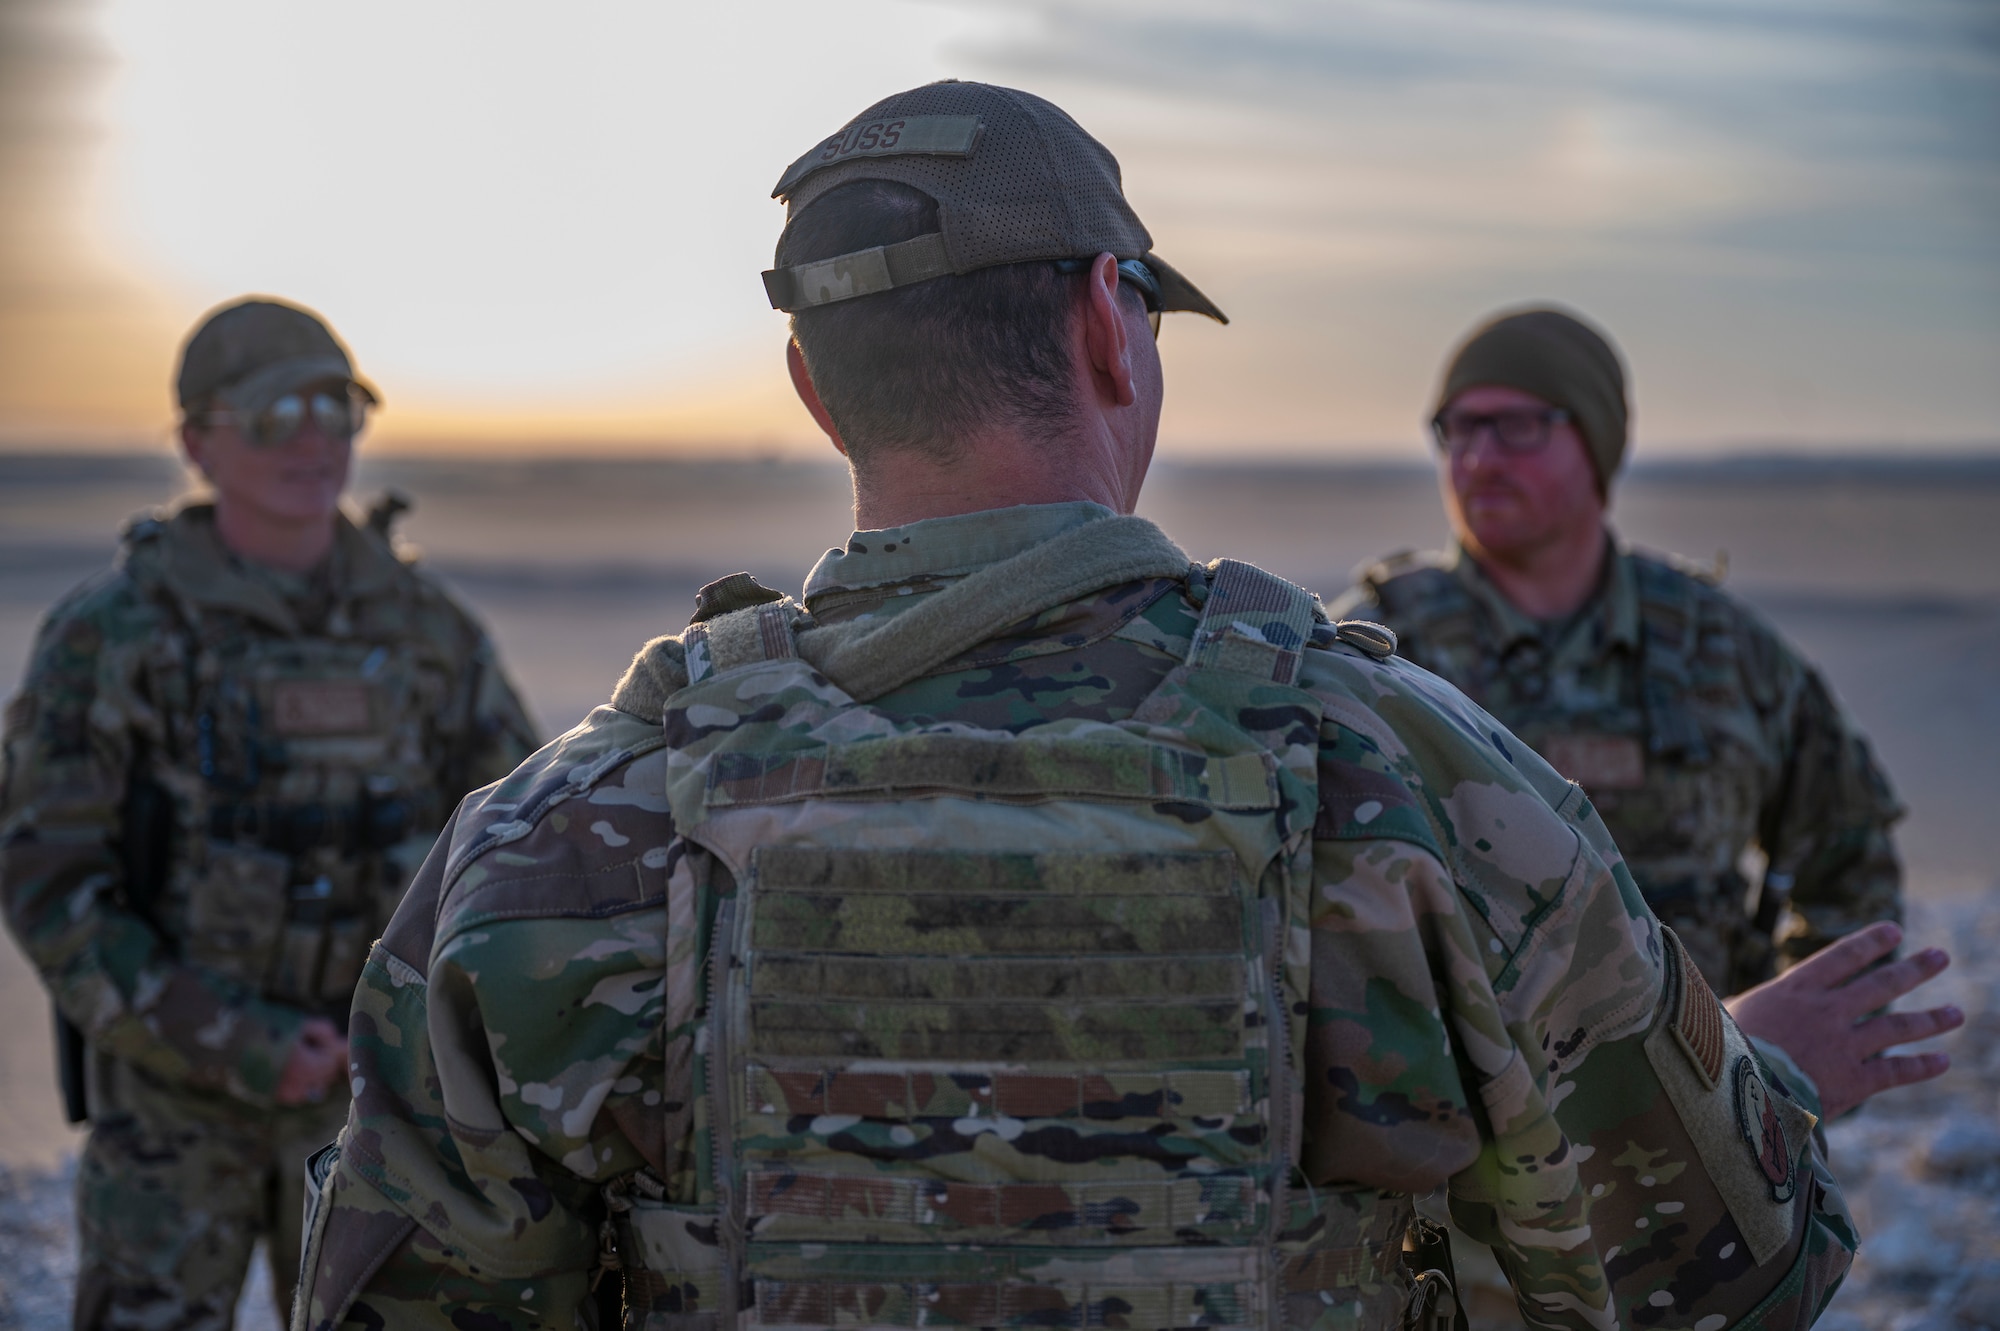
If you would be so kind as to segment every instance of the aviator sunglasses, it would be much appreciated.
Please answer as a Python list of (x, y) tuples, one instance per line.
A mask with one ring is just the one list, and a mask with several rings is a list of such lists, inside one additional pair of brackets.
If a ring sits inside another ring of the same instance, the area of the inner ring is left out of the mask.
[(365, 397), (351, 385), (338, 390), (321, 389), (310, 392), (293, 392), (282, 395), (261, 411), (249, 413), (224, 409), (209, 413), (210, 419), (225, 418), (234, 420), (252, 445), (263, 448), (275, 447), (289, 441), (303, 428), (308, 418), (330, 439), (349, 440), (358, 434), (364, 422), (368, 403)]
[[(1130, 282), (1141, 295), (1146, 307), (1149, 325), (1156, 341), (1161, 327), (1161, 295), (1157, 279), (1150, 269), (1139, 259), (1120, 260), (1116, 266), (1120, 280)], [(1073, 258), (1055, 261), (1058, 271), (1068, 274), (1088, 272), (1095, 259)]]

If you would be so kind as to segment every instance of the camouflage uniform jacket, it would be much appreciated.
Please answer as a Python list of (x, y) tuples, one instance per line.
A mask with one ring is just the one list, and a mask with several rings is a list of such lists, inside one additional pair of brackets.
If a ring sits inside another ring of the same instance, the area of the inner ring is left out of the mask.
[[(1301, 653), (1316, 716), (1245, 718), (1286, 728), (1316, 777), (1302, 823), (1311, 869), (1284, 959), (1302, 997), (1295, 1031), (1304, 1092), (1293, 1179), (1324, 1221), (1349, 1225), (1355, 1243), (1304, 1309), (1287, 1300), (1281, 1323), (1332, 1329), (1396, 1325), (1396, 1258), (1410, 1195), (1449, 1181), (1457, 1220), (1501, 1255), (1536, 1326), (1806, 1326), (1841, 1278), (1854, 1241), (1839, 1195), (1812, 1146), (1812, 1115), (1784, 1092), (1644, 905), (1587, 798), (1445, 683), (1322, 621)], [(669, 816), (668, 773), (738, 721), (688, 702), (690, 636), (649, 643), (611, 699), (503, 782), (467, 798), (368, 963), (353, 1013), (354, 1105), (310, 1235), (294, 1331), (341, 1326), (594, 1326), (619, 1213), (637, 1194), (688, 1206), (704, 1200), (705, 963), (729, 873)], [(1187, 655), (1209, 583), (1150, 523), (1075, 503), (994, 511), (857, 534), (808, 580), (798, 653), (850, 694), (908, 718), (1023, 733), (1054, 722), (1127, 718)], [(690, 1280), (625, 1313), (628, 1326), (718, 1327), (714, 1289)], [(883, 1151), (972, 1150), (946, 1119), (882, 1130)], [(768, 597), (739, 575), (705, 590), (697, 617)], [(907, 1293), (861, 1321), (953, 1325)], [(761, 1325), (823, 1324), (758, 1303), (741, 1320)], [(776, 705), (739, 723), (784, 724)], [(1032, 1139), (1062, 1151), (1055, 1125)]]
[[(165, 518), (135, 522), (116, 565), (69, 595), (45, 617), (21, 691), (8, 706), (0, 806), (0, 883), (9, 925), (49, 987), (60, 1012), (84, 1033), (96, 1055), (130, 1062), (161, 1085), (268, 1108), (290, 1046), (310, 1010), (343, 1020), (354, 979), (276, 997), (262, 975), (250, 975), (241, 944), (267, 961), (290, 927), (330, 961), (346, 942), (298, 924), (302, 917), (353, 893), (354, 970), (460, 793), (502, 775), (533, 748), (531, 727), (482, 630), (433, 580), (402, 563), (377, 536), (340, 518), (333, 555), (315, 578), (292, 577), (234, 559), (215, 536), (212, 507), (194, 503)], [(156, 880), (143, 890), (126, 880), (135, 841), (155, 842)], [(153, 797), (145, 830), (133, 825), (135, 790)], [(300, 676), (328, 659), (347, 672), (331, 681)], [(303, 890), (324, 892), (327, 902), (287, 902)], [(354, 855), (366, 855), (365, 881), (354, 871)]]
[[(1461, 548), (1443, 555), (1400, 555), (1369, 568), (1334, 611), (1384, 623), (1399, 635), (1399, 653), (1456, 684), (1589, 792), (1653, 910), (1679, 933), (1710, 982), (1726, 993), (1739, 992), (1856, 927), (1900, 916), (1901, 871), (1888, 830), (1901, 811), (1866, 742), (1843, 714), (1824, 681), (1763, 618), (1703, 575), (1676, 563), (1615, 548), (1600, 593), (1565, 624), (1547, 627), (1512, 607)], [(1753, 919), (1744, 851), (1755, 846), (1768, 864)]]

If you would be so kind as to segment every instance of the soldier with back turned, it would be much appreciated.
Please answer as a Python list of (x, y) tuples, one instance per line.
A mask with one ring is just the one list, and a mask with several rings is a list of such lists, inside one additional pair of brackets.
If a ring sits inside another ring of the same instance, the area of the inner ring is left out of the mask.
[(1854, 1236), (1800, 1102), (1646, 907), (1587, 797), (1449, 685), (1397, 658), (1379, 627), (1331, 622), (1310, 593), (1245, 563), (1195, 562), (1134, 513), (1162, 406), (1161, 314), (1221, 311), (1160, 256), (1124, 197), (1115, 158), (1054, 104), (1012, 89), (946, 81), (891, 96), (812, 146), (778, 181), (789, 212), (766, 290), (793, 321), (786, 357), (800, 399), (852, 467), (857, 523), (790, 598), (740, 574), (704, 588), (689, 627), (647, 645), (605, 705), (498, 785), (467, 798), (368, 962), (353, 1010), (356, 1101), (318, 1196), (294, 1327), (838, 1327), (1391, 1328), (1440, 1325), (1442, 1268), (1411, 1196), (1448, 1183), (1459, 1223), (1501, 1253), (1524, 1310), (1542, 1327), (1806, 1325), (1847, 1269)]
[(6, 719), (4, 786), (0, 786), (0, 890), (9, 926), (50, 989), (70, 1056), (72, 1115), (91, 1121), (76, 1184), (81, 1251), (75, 1310), (77, 1328), (227, 1328), (257, 1239), (267, 1239), (279, 1302), (287, 1304), (297, 1268), (304, 1161), (346, 1118), (348, 1005), (364, 958), (460, 794), (503, 775), (533, 747), (529, 723), (482, 630), (434, 580), (397, 557), (383, 522), (357, 527), (339, 510), (354, 444), (375, 394), (316, 315), (280, 302), (252, 298), (212, 313), (185, 345), (178, 377), (182, 446), (214, 495), (134, 522), (115, 564), (50, 610)]

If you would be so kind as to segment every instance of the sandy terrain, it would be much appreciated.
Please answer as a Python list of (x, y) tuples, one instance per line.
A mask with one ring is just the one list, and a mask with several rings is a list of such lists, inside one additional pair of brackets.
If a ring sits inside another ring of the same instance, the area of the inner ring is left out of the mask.
[[(1955, 945), (1954, 998), (1976, 1015), (1948, 1088), (1885, 1100), (1833, 1129), (1837, 1167), (1858, 1181), (1856, 1203), (1874, 1242), (1837, 1314), (1845, 1330), (2000, 1323), (2000, 1227), (1988, 1198), (2000, 1172), (1994, 1113), (2000, 1082), (2000, 883), (1986, 835), (2000, 786), (2000, 464), (1942, 466), (1746, 464), (1640, 471), (1623, 486), (1617, 522), (1631, 540), (1706, 560), (1727, 551), (1730, 581), (1816, 659), (1870, 735), (1911, 811), (1901, 833), (1920, 932)], [(402, 530), (487, 621), (546, 734), (567, 727), (600, 700), (641, 641), (682, 626), (699, 584), (742, 567), (795, 592), (813, 558), (848, 532), (845, 484), (839, 471), (777, 464), (384, 463), (365, 468), (359, 489), (395, 483), (419, 501)], [(1165, 467), (1159, 468), (1143, 508), (1199, 559), (1225, 553), (1254, 560), (1331, 595), (1359, 562), (1397, 548), (1435, 544), (1443, 530), (1430, 477), (1413, 469)], [(58, 1326), (67, 1268), (58, 1241), (68, 1224), (58, 1172), (77, 1140), (61, 1123), (51, 1082), (46, 999), (9, 939), (0, 946), (0, 1103), (0, 1326)], [(121, 519), (179, 489), (179, 471), (163, 459), (0, 460), (0, 689), (18, 681), (40, 611), (108, 558)]]

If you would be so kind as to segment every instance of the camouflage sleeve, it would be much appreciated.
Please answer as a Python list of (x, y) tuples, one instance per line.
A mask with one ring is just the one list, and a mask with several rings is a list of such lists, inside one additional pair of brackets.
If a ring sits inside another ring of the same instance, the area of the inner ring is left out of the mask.
[(1780, 966), (1790, 966), (1842, 935), (1877, 921), (1902, 919), (1902, 870), (1889, 830), (1902, 811), (1868, 744), (1847, 719), (1817, 670), (1805, 668), (1793, 703), (1783, 718), (1784, 775), (1760, 815), (1758, 840), (1768, 859), (1767, 883), (1789, 886), (1790, 911), (1778, 934)]
[(304, 1014), (270, 1002), (228, 979), (179, 962), (146, 918), (127, 904), (118, 845), (134, 747), (152, 719), (148, 702), (136, 693), (133, 644), (145, 644), (152, 629), (141, 610), (115, 595), (115, 588), (52, 615), (39, 635), (23, 687), (7, 711), (0, 793), (0, 890), (9, 927), (48, 987), (58, 1009), (96, 1049), (144, 1069), (164, 1082), (218, 1092), (267, 1108)]
[(338, 1325), (521, 1328), (590, 1324), (604, 1185), (642, 1168), (666, 1178), (683, 1162), (665, 1158), (684, 1107), (664, 1101), (670, 1047), (684, 1060), (690, 1041), (669, 1038), (669, 993), (672, 944), (692, 931), (670, 932), (666, 904), (669, 877), (689, 873), (662, 807), (663, 771), (634, 753), (658, 744), (659, 730), (601, 708), (584, 726), (544, 748), (507, 779), (466, 799), (373, 952), (356, 995), (350, 1028), (354, 1099), (293, 1325), (326, 1331)]
[(1346, 669), (1352, 693), (1328, 697), (1316, 839), (1304, 1167), (1313, 1182), (1421, 1192), (1448, 1182), (1454, 1218), (1469, 1235), (1492, 1246), (1531, 1326), (1692, 1325), (1805, 1326), (1825, 1303), (1852, 1260), (1853, 1232), (1812, 1138), (1812, 1115), (1790, 1099), (1645, 905), (1588, 799), (1456, 691), (1421, 670), (1393, 662)]

